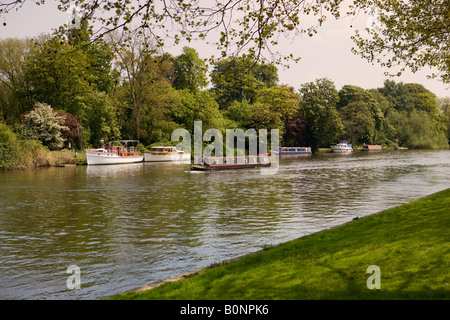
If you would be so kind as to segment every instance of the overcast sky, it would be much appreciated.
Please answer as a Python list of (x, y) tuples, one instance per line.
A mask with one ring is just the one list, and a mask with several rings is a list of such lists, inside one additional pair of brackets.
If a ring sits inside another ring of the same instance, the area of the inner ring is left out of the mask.
[[(377, 65), (373, 65), (360, 57), (352, 53), (351, 48), (356, 45), (349, 37), (354, 34), (355, 29), (364, 29), (367, 23), (367, 17), (361, 15), (357, 19), (347, 18), (336, 21), (331, 18), (319, 29), (319, 33), (311, 37), (298, 37), (293, 40), (287, 41), (277, 48), (281, 52), (286, 51), (302, 58), (300, 62), (291, 64), (289, 69), (279, 68), (279, 83), (293, 86), (297, 91), (301, 84), (325, 77), (333, 81), (338, 89), (347, 84), (359, 86), (366, 89), (382, 87), (386, 77), (383, 73), (388, 70)], [(67, 22), (70, 14), (56, 10), (56, 1), (48, 1), (42, 6), (37, 6), (30, 2), (26, 3), (18, 12), (10, 12), (0, 23), (0, 39), (11, 37), (21, 38), (33, 37), (42, 33), (50, 33), (55, 28)], [(415, 74), (407, 72), (401, 77), (390, 78), (396, 82), (413, 83), (419, 83), (439, 97), (450, 97), (450, 88), (438, 80), (427, 79), (428, 70), (424, 70)], [(202, 58), (208, 58), (210, 54), (214, 52), (214, 48), (209, 48), (203, 43), (184, 44), (195, 48)], [(175, 48), (166, 48), (166, 51), (174, 55), (180, 54), (182, 46)], [(5, 21), (7, 26), (2, 26)]]

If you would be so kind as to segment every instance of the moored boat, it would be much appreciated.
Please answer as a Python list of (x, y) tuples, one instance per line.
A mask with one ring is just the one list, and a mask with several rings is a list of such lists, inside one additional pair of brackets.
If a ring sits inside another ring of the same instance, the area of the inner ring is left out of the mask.
[(249, 169), (265, 167), (269, 167), (273, 164), (276, 164), (276, 162), (272, 160), (271, 155), (266, 154), (262, 155), (245, 156), (225, 157), (208, 157), (204, 158), (197, 164), (191, 165), (191, 170), (196, 171), (215, 171), (222, 170), (245, 169)]
[(149, 151), (144, 151), (144, 162), (158, 162), (181, 161), (190, 161), (191, 157), (190, 153), (186, 153), (181, 150), (177, 150), (176, 146), (171, 146), (167, 147), (163, 146), (156, 147), (152, 147)]
[(311, 155), (312, 153), (312, 152), (310, 147), (280, 147), (279, 150), (279, 154), (282, 155)]
[(136, 140), (120, 140), (114, 142), (124, 142), (126, 146), (118, 146), (114, 145), (104, 146), (103, 143), (101, 148), (95, 149), (86, 150), (87, 164), (90, 165), (97, 165), (120, 164), (135, 163), (142, 162), (144, 158), (138, 151), (138, 148), (134, 147), (127, 147), (128, 142), (134, 141)]
[(383, 150), (381, 145), (363, 145), (362, 149), (360, 150), (363, 151), (381, 151)]
[(353, 151), (352, 146), (352, 144), (348, 144), (347, 141), (344, 140), (337, 144), (333, 145), (331, 145), (332, 152), (335, 153), (350, 153)]

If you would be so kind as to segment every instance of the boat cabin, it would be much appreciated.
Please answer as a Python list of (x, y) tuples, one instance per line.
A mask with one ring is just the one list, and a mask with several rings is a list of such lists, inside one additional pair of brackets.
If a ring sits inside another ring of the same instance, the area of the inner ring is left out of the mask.
[(167, 147), (162, 146), (159, 146), (155, 147), (151, 147), (150, 152), (153, 153), (157, 153), (164, 154), (177, 152), (177, 151), (176, 147), (171, 146)]
[(128, 146), (128, 143), (139, 143), (139, 141), (135, 140), (120, 140), (115, 142), (118, 142), (125, 143), (125, 146), (121, 145), (113, 145), (103, 146), (103, 147), (106, 151), (108, 153), (118, 154), (119, 156), (126, 157), (133, 157), (140, 156), (139, 152), (139, 148), (134, 146)]

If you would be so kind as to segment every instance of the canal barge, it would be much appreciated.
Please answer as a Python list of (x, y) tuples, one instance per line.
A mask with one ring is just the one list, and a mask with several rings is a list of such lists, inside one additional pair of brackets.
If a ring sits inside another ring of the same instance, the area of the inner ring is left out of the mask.
[(87, 164), (90, 165), (101, 165), (120, 164), (137, 163), (142, 162), (144, 158), (139, 152), (138, 147), (129, 147), (126, 145), (130, 142), (139, 142), (136, 140), (119, 140), (115, 142), (125, 143), (125, 146), (121, 145), (112, 145), (104, 146), (102, 141), (102, 148), (86, 150)]
[(179, 150), (174, 146), (159, 146), (155, 147), (151, 147), (150, 151), (144, 151), (144, 162), (160, 162), (181, 161), (190, 161), (191, 157), (190, 153), (187, 153), (181, 150)]
[(311, 155), (312, 153), (312, 152), (310, 147), (280, 147), (279, 150), (279, 154), (282, 155)]
[(271, 159), (271, 155), (263, 154), (265, 155), (259, 154), (261, 155), (245, 156), (223, 157), (208, 157), (201, 159), (200, 163), (191, 165), (191, 171), (219, 171), (223, 170), (246, 169), (251, 169), (256, 168), (269, 167), (273, 164), (277, 163)]
[(363, 151), (371, 151), (369, 152), (376, 151), (381, 151), (383, 150), (381, 145), (363, 145), (362, 149), (360, 150)]

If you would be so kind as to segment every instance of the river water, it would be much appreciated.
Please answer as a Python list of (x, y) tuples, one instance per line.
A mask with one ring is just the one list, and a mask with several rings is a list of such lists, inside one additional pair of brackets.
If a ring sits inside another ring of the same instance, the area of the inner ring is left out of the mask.
[[(83, 166), (0, 172), (0, 299), (98, 299), (255, 251), (350, 221), (356, 216), (361, 217), (425, 196), (450, 187), (450, 151), (418, 151), (406, 150), (377, 153), (354, 152), (350, 155), (322, 154), (281, 160), (278, 172), (273, 175), (261, 175), (259, 170), (208, 173), (202, 172), (189, 172), (189, 164), (151, 163), (109, 166)], [(73, 264), (80, 268), (81, 289), (69, 289), (67, 268)]]

